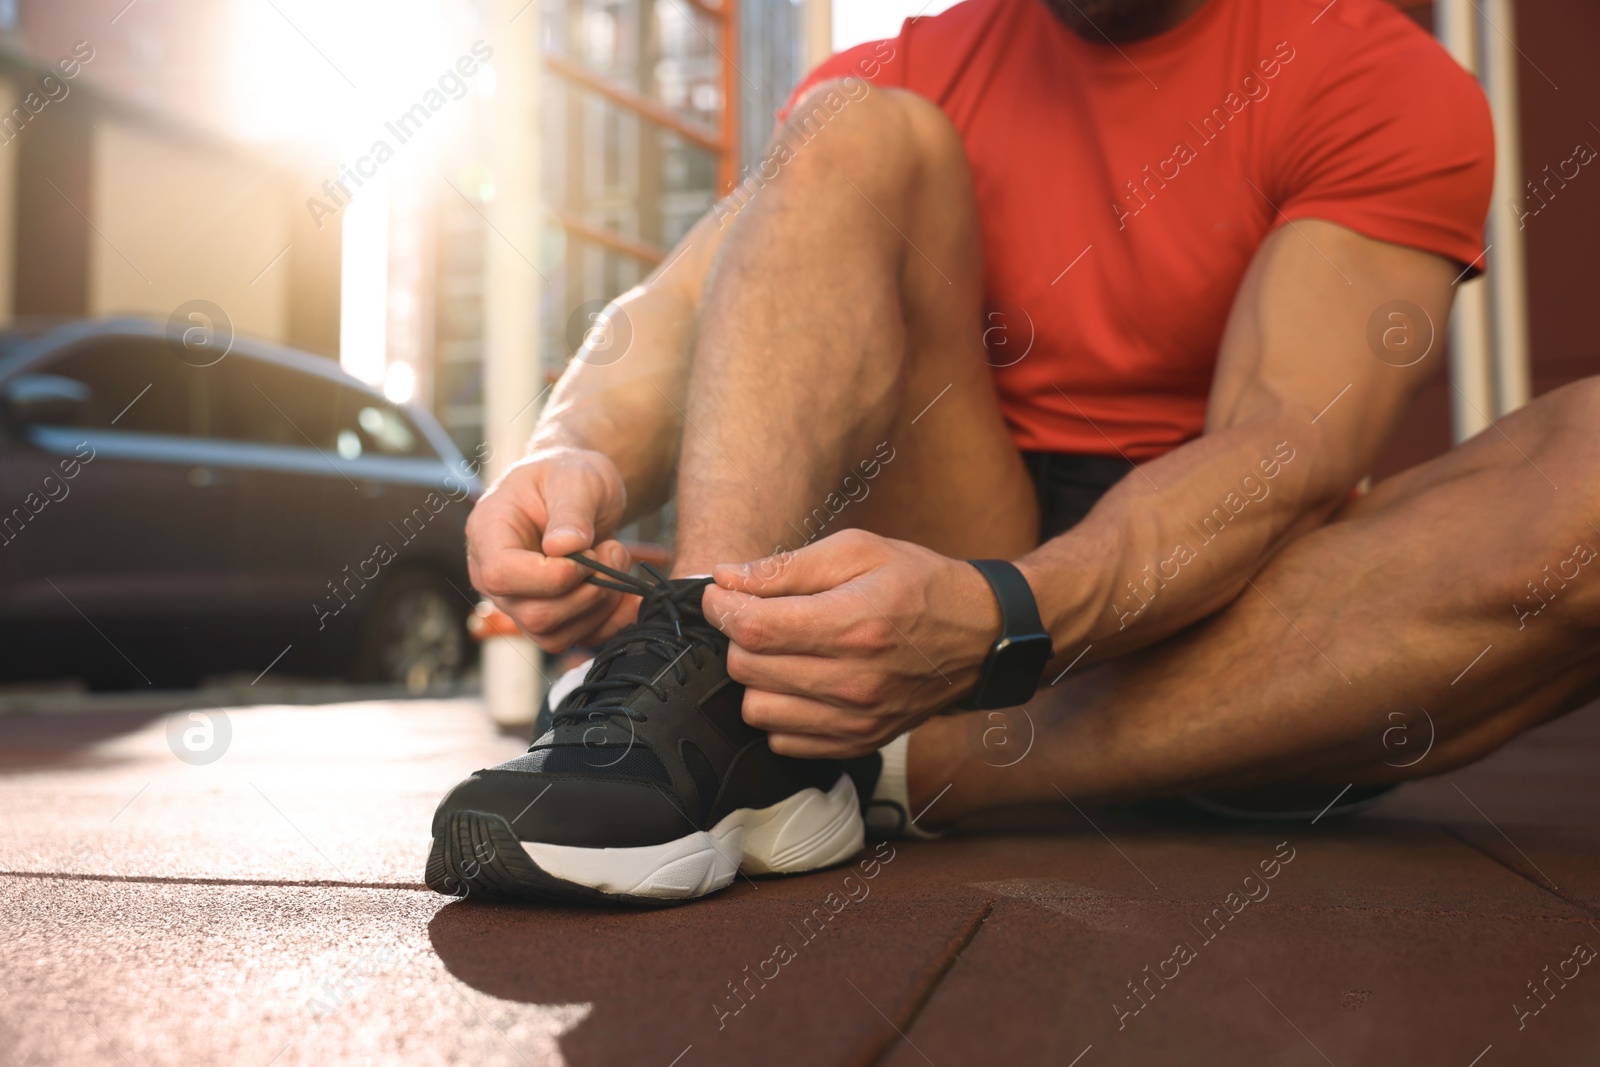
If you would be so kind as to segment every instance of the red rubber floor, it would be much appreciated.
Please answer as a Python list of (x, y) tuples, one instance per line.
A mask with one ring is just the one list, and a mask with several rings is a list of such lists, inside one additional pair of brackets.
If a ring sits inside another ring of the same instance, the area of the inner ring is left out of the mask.
[(517, 753), (523, 743), (495, 734), (471, 700), (228, 709), (226, 752), (207, 765), (177, 759), (188, 713), (110, 712), (0, 716), (0, 1062), (22, 1064), (427, 1064), (516, 1065), (893, 1064), (897, 1065), (1418, 1064), (1452, 1067), (1600, 1063), (1600, 923), (1600, 705), (1522, 738), (1483, 764), (1407, 787), (1361, 818), (1241, 828), (1160, 805), (1041, 813), (989, 833), (886, 846), (852, 866), (793, 879), (745, 881), (704, 902), (652, 913), (513, 907), (441, 899), (420, 886), (432, 805), (465, 772)]

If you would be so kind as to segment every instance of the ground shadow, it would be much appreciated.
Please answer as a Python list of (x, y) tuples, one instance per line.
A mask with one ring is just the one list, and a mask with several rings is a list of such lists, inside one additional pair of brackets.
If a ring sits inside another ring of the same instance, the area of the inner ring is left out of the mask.
[(134, 733), (168, 714), (166, 709), (129, 710), (0, 715), (0, 774), (18, 774), (66, 769), (109, 767), (125, 761), (121, 758), (97, 753), (95, 747), (108, 740)]
[[(458, 900), (441, 906), (428, 925), (431, 944), (449, 974), (483, 994), (521, 1003), (591, 1005), (585, 1019), (559, 1041), (568, 1064), (670, 1063), (692, 1044), (694, 1064), (860, 1062), (897, 1039), (884, 1013), (908, 1024), (920, 991), (955, 941), (969, 935), (984, 905), (976, 892), (933, 883), (939, 857), (917, 855), (917, 845), (899, 842), (903, 858), (885, 860), (865, 899), (846, 905), (844, 882), (863, 887), (856, 864), (787, 878), (754, 882), (741, 878), (724, 892), (681, 906), (647, 910), (521, 906)], [(780, 943), (792, 947), (786, 959), (775, 950)]]
[[(709, 1051), (716, 1036), (716, 1016), (711, 1006), (738, 969), (726, 974), (707, 964), (706, 944), (740, 925), (738, 900), (717, 899), (675, 908), (648, 911), (483, 903), (468, 899), (444, 904), (428, 924), (430, 942), (449, 974), (484, 994), (515, 1002), (554, 1005), (578, 1003), (592, 1005), (584, 1021), (560, 1039), (563, 1056), (573, 1066), (625, 1062), (668, 1063), (691, 1043)], [(748, 1062), (753, 1048), (729, 1059)]]

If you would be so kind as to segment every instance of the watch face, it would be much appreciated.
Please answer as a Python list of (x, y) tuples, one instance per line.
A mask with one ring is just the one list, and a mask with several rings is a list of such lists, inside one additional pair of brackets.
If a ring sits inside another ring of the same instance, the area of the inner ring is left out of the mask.
[(999, 707), (1020, 705), (1030, 699), (1038, 689), (1043, 673), (1053, 653), (1052, 642), (1046, 633), (1023, 635), (1002, 639), (994, 648), (992, 670), (984, 696), (986, 706)]

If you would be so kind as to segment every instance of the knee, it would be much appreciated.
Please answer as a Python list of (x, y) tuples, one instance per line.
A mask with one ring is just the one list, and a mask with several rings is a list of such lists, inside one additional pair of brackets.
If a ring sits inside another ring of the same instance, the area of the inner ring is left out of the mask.
[(1600, 375), (1574, 382), (1541, 397), (1527, 408), (1544, 428), (1544, 435), (1530, 451), (1533, 463), (1552, 485), (1547, 513), (1535, 525), (1547, 547), (1536, 574), (1529, 575), (1520, 590), (1527, 608), (1518, 608), (1519, 619), (1525, 610), (1538, 615), (1548, 607), (1578, 626), (1600, 628), (1600, 437), (1594, 430), (1600, 423)]
[(800, 99), (773, 138), (772, 152), (785, 145), (797, 163), (805, 156), (849, 158), (856, 170), (915, 171), (927, 165), (947, 164), (957, 159), (965, 166), (964, 148), (958, 132), (940, 108), (926, 98), (905, 90), (878, 87), (853, 76), (817, 84)]
[(937, 105), (908, 91), (875, 87), (857, 76), (817, 84), (798, 101), (757, 162), (726, 201), (726, 208), (737, 211), (766, 185), (785, 185), (797, 192), (810, 189), (825, 197), (838, 197), (840, 188), (852, 197), (844, 179), (872, 204), (892, 216), (900, 216), (932, 191), (942, 199), (957, 185), (970, 197), (970, 177), (964, 146), (957, 131)]
[[(1600, 424), (1600, 376), (1589, 376), (1540, 396), (1502, 421), (1503, 437), (1516, 445), (1516, 450), (1502, 452), (1502, 461), (1510, 468), (1525, 469), (1531, 460), (1546, 480), (1560, 489), (1555, 505), (1578, 512), (1571, 516), (1581, 528), (1590, 523), (1600, 527), (1600, 435), (1594, 432)], [(1485, 441), (1496, 446), (1501, 435), (1485, 434)]]
[(1571, 480), (1584, 526), (1592, 534), (1600, 523), (1600, 435), (1595, 432), (1600, 425), (1600, 376), (1592, 376), (1572, 383), (1548, 395), (1552, 403), (1551, 422), (1554, 431), (1548, 448), (1557, 454), (1556, 461)]
[(1555, 452), (1588, 451), (1596, 449), (1597, 439), (1594, 429), (1600, 422), (1600, 376), (1591, 376), (1568, 384), (1538, 398), (1524, 409), (1547, 433), (1542, 447)]
[(1591, 431), (1600, 415), (1600, 375), (1594, 375), (1575, 381), (1549, 394), (1552, 399), (1558, 401), (1561, 411), (1574, 423), (1573, 427)]

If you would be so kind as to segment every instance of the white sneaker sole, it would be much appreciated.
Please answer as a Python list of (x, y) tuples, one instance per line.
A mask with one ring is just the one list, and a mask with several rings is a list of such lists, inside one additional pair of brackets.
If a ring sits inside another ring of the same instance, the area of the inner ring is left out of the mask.
[(846, 861), (864, 846), (864, 829), (855, 788), (849, 776), (843, 774), (828, 793), (811, 787), (765, 809), (736, 809), (708, 831), (698, 831), (659, 845), (625, 848), (588, 848), (522, 841), (521, 846), (531, 860), (549, 876), (610, 895), (670, 900), (698, 897), (728, 886), (740, 871), (748, 875), (803, 872)]

